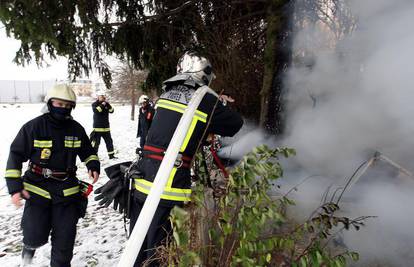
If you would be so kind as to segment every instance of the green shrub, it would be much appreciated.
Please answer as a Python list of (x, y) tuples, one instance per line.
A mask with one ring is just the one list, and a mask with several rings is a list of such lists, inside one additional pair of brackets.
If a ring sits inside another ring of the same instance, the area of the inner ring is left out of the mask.
[[(295, 154), (294, 149), (284, 148), (269, 149), (265, 146), (260, 146), (246, 156), (238, 166), (232, 171), (227, 184), (226, 193), (217, 198), (213, 198), (212, 190), (199, 183), (193, 191), (192, 202), (183, 209), (175, 207), (171, 216), (174, 233), (169, 244), (159, 250), (159, 254), (166, 265), (171, 266), (329, 266), (339, 267), (346, 265), (347, 259), (358, 260), (358, 253), (350, 252), (343, 248), (332, 251), (327, 244), (338, 231), (352, 227), (358, 230), (366, 216), (352, 220), (345, 217), (334, 216), (339, 209), (337, 204), (329, 202), (318, 208), (310, 219), (303, 223), (298, 224), (286, 218), (283, 211), (294, 202), (285, 196), (271, 197), (269, 192), (274, 189), (273, 182), (283, 176), (283, 170), (278, 160), (279, 156), (288, 157)], [(198, 175), (209, 175), (208, 173), (198, 170)]]

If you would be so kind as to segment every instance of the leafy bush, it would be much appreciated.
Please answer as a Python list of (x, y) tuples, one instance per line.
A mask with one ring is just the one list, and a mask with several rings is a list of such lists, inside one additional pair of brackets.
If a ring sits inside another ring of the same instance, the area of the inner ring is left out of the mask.
[[(311, 218), (304, 223), (296, 224), (286, 218), (283, 211), (294, 202), (285, 196), (271, 197), (269, 193), (273, 188), (274, 181), (282, 177), (283, 171), (277, 157), (281, 156), (288, 157), (295, 154), (294, 149), (284, 148), (269, 149), (265, 146), (260, 146), (245, 157), (242, 161), (232, 172), (228, 180), (226, 193), (217, 198), (213, 198), (212, 190), (199, 183), (193, 191), (193, 201), (184, 209), (175, 207), (171, 216), (173, 231), (173, 238), (166, 247), (159, 248), (159, 254), (166, 265), (171, 266), (282, 266), (332, 266), (336, 267), (345, 266), (348, 259), (358, 260), (358, 253), (350, 252), (343, 248), (340, 252), (331, 250), (327, 245), (337, 232), (343, 229), (348, 230), (351, 226), (358, 230), (366, 216), (354, 220), (344, 217), (339, 217), (335, 215), (339, 208), (338, 204), (332, 202), (326, 203), (317, 209)], [(205, 172), (198, 175), (210, 175)]]

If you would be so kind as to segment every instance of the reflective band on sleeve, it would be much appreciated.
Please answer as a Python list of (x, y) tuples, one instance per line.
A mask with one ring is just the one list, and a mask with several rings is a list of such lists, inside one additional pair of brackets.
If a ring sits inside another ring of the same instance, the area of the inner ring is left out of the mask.
[(98, 112), (102, 112), (102, 108), (99, 106), (97, 106), (96, 110), (97, 108)]
[(76, 141), (66, 140), (64, 142), (65, 147), (74, 148), (80, 148), (81, 146), (81, 140)]
[(52, 140), (34, 140), (34, 147), (45, 148), (51, 148), (52, 146)]
[(46, 198), (51, 199), (51, 196), (49, 192), (45, 190), (33, 185), (23, 181), (24, 189), (28, 191), (36, 194)]
[(84, 164), (86, 164), (91, 161), (94, 160), (100, 161), (99, 160), (98, 156), (94, 155), (92, 155), (90, 156), (87, 158), (86, 158), (84, 162), (86, 163)]
[(114, 108), (112, 108), (108, 110), (110, 111), (108, 112), (111, 112), (111, 114), (114, 110)]
[(110, 130), (110, 128), (94, 128), (94, 131), (97, 132), (109, 132)]
[(15, 169), (7, 169), (5, 174), (5, 178), (20, 178), (21, 176), (21, 170)]
[(79, 192), (80, 192), (79, 186), (77, 186), (63, 190), (63, 193), (65, 197), (68, 196), (75, 194)]

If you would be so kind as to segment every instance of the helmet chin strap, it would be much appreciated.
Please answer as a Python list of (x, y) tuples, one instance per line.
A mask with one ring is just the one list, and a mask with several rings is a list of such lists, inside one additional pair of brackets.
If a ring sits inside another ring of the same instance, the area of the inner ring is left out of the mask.
[(204, 77), (202, 78), (206, 85), (210, 87), (211, 83), (215, 78), (215, 77), (214, 73), (212, 73), (208, 75), (207, 74), (202, 76)]

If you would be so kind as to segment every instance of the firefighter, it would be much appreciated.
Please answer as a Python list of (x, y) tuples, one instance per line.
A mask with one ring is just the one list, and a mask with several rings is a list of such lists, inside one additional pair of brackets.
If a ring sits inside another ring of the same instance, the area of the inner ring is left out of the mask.
[(140, 148), (142, 149), (144, 146), (145, 140), (155, 112), (154, 108), (152, 107), (152, 103), (150, 103), (150, 101), (149, 97), (145, 95), (141, 95), (138, 102), (140, 109), (139, 107), (138, 127), (137, 134), (137, 138), (140, 138)]
[[(134, 179), (133, 199), (130, 204), (130, 231), (133, 230), (146, 198), (152, 186), (165, 152), (172, 138), (179, 121), (195, 91), (202, 86), (209, 86), (211, 81), (215, 78), (210, 62), (205, 58), (193, 52), (187, 52), (180, 59), (177, 66), (177, 75), (163, 82), (163, 91), (155, 106), (156, 111), (143, 148), (143, 157), (138, 163), (138, 169), (142, 176)], [(204, 97), (193, 118), (192, 125), (188, 131), (172, 172), (165, 188), (144, 242), (142, 246), (134, 266), (142, 266), (143, 262), (153, 257), (155, 250), (171, 232), (171, 226), (169, 218), (171, 209), (176, 205), (181, 206), (186, 202), (190, 201), (191, 188), (190, 165), (199, 145), (208, 134), (212, 133), (224, 136), (232, 136), (238, 132), (244, 123), (241, 116), (226, 106), (214, 95), (208, 93)], [(100, 195), (95, 199), (102, 199), (101, 204), (107, 204), (114, 199), (114, 192), (120, 189), (109, 188), (115, 183), (111, 180), (108, 184), (108, 189), (105, 185), (97, 190)], [(160, 262), (152, 261), (151, 266), (159, 266)]]
[[(23, 232), (23, 266), (30, 263), (37, 248), (48, 242), (49, 233), (51, 233), (51, 253), (50, 266), (55, 267), (64, 267), (69, 266), (72, 258), (78, 219), (84, 216), (86, 211), (87, 199), (82, 196), (85, 183), (78, 180), (76, 176), (76, 159), (77, 155), (85, 163), (90, 177), (94, 183), (99, 179), (100, 164), (97, 156), (84, 129), (79, 123), (72, 119), (71, 112), (75, 106), (76, 100), (75, 92), (66, 84), (59, 84), (51, 88), (46, 95), (46, 105), (42, 110), (43, 114), (23, 125), (10, 147), (5, 177), (9, 193), (13, 204), (20, 208), (22, 199), (26, 199), (21, 224)], [(29, 161), (27, 169), (22, 176), (22, 163)]]
[(92, 103), (93, 115), (93, 131), (91, 134), (91, 138), (92, 144), (98, 154), (101, 137), (104, 139), (106, 146), (109, 159), (116, 159), (115, 154), (112, 137), (111, 138), (109, 119), (109, 113), (113, 113), (114, 109), (108, 102), (104, 93), (99, 91), (96, 102)]

